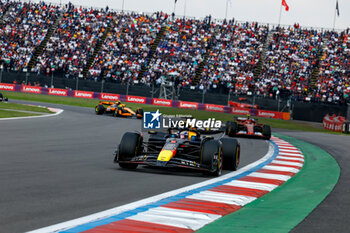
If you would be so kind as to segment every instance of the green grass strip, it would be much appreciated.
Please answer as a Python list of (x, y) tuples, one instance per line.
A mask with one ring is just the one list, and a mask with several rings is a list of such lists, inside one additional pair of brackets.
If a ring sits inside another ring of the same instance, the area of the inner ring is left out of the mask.
[[(42, 95), (24, 93), (16, 92), (10, 92), (6, 91), (2, 92), (10, 99), (14, 99), (32, 101), (60, 104), (75, 106), (86, 107), (94, 108), (100, 100), (83, 99), (79, 98)], [(179, 114), (186, 115), (191, 115), (198, 119), (203, 119), (214, 118), (221, 121), (225, 122), (233, 119), (236, 115), (225, 113), (212, 112), (200, 110), (195, 110), (174, 108), (149, 105), (142, 104), (126, 103), (126, 106), (133, 108), (133, 109), (140, 108), (144, 109), (144, 111), (156, 111), (158, 108), (162, 114), (173, 115)], [(301, 122), (290, 121), (274, 119), (259, 118), (259, 122), (261, 123), (270, 125), (273, 128), (279, 128), (293, 130), (312, 132), (317, 132), (335, 134), (339, 134), (341, 133), (325, 130), (321, 128), (317, 128), (310, 124)]]
[(8, 109), (18, 110), (27, 111), (35, 112), (46, 113), (52, 113), (51, 111), (44, 107), (31, 106), (27, 105), (18, 104), (12, 103), (8, 103), (0, 102), (0, 108), (1, 110)]
[(325, 151), (315, 146), (291, 137), (275, 134), (278, 137), (289, 142), (301, 150), (305, 156), (305, 163), (303, 169), (297, 174), (280, 187), (267, 194), (237, 211), (218, 220), (213, 223), (206, 226), (197, 232), (204, 233), (221, 233), (240, 232), (259, 233), (264, 232), (275, 233), (288, 232), (291, 230), (306, 217), (320, 204), (333, 189), (339, 178), (340, 174), (340, 169), (335, 159)]
[(21, 112), (13, 111), (1, 110), (0, 108), (0, 118), (6, 118), (23, 117), (34, 116), (43, 115), (41, 114), (37, 114), (33, 113)]

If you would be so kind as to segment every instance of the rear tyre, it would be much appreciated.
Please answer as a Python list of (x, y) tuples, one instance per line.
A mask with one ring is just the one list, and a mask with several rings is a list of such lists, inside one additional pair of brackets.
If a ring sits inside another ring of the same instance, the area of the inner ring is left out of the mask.
[(222, 143), (223, 159), (224, 163), (223, 164), (223, 169), (227, 170), (231, 170), (233, 171), (237, 170), (240, 160), (240, 145), (238, 141), (238, 140), (231, 138), (221, 138), (220, 140)]
[(132, 133), (128, 132), (123, 135), (123, 136), (119, 146), (118, 155), (118, 162), (120, 167), (130, 169), (136, 169), (138, 165), (139, 164), (130, 163), (126, 162), (129, 161), (133, 158), (138, 155), (138, 153), (142, 150), (141, 145), (142, 147), (142, 136), (137, 133)]
[(103, 105), (97, 105), (95, 108), (95, 113), (98, 115), (102, 115), (105, 111), (105, 109)]
[(237, 122), (227, 121), (226, 126), (226, 133), (225, 131), (226, 135), (227, 135), (231, 137), (235, 136), (237, 131)]
[(266, 140), (269, 140), (271, 137), (271, 127), (268, 125), (263, 125), (263, 135)]
[(137, 119), (142, 119), (143, 117), (144, 112), (143, 109), (138, 108), (136, 111), (136, 115)]
[(214, 176), (220, 176), (222, 172), (223, 161), (222, 152), (222, 147), (220, 142), (216, 140), (208, 140), (203, 143), (201, 151), (201, 164), (206, 165), (208, 166), (210, 171), (208, 173), (209, 175)]

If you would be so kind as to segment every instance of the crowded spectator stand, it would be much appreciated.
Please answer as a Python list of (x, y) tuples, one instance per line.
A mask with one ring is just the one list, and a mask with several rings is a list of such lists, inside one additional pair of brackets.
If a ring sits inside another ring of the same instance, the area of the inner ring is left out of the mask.
[[(176, 72), (180, 75), (174, 80), (177, 89), (214, 93), (230, 93), (234, 95), (254, 95), (267, 98), (279, 98), (282, 93), (288, 93), (292, 100), (326, 103), (344, 104), (350, 100), (349, 67), (350, 44), (349, 39), (349, 30), (339, 31), (308, 29), (304, 28), (297, 23), (292, 26), (276, 27), (264, 24), (212, 19), (208, 17), (201, 19), (169, 17), (167, 13), (159, 12), (151, 14), (113, 11), (107, 7), (98, 9), (75, 6), (70, 3), (65, 5), (8, 1), (0, 1), (0, 16), (2, 20), (0, 27), (0, 59), (3, 66), (2, 71), (18, 72), (27, 71), (32, 75), (63, 76), (69, 79), (77, 79), (87, 69), (84, 79), (98, 82), (104, 80), (111, 85), (118, 83), (130, 85), (157, 85), (167, 73)], [(163, 25), (167, 28), (153, 55), (150, 59), (151, 46)], [(34, 54), (56, 21), (60, 21), (39, 55)], [(312, 71), (319, 66), (315, 84), (311, 84)], [(31, 70), (28, 70), (28, 63), (34, 56), (35, 62)], [(141, 67), (147, 67), (146, 72), (140, 76)], [(92, 65), (88, 64), (88, 60), (93, 58)], [(255, 75), (260, 67), (262, 72)], [(108, 29), (107, 37), (102, 38)], [(271, 40), (266, 39), (272, 34)]]

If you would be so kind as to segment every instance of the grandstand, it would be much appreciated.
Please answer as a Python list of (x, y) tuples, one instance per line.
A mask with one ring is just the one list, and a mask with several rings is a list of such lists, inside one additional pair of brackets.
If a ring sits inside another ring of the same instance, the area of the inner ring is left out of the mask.
[(173, 18), (164, 13), (145, 14), (79, 7), (69, 4), (60, 6), (42, 3), (28, 3), (12, 1), (1, 1), (0, 10), (0, 59), (5, 72), (30, 72), (32, 76), (43, 75), (73, 79), (81, 78), (95, 82), (106, 80), (111, 86), (115, 83), (145, 85), (161, 84), (161, 77), (171, 73), (177, 73), (176, 88), (183, 90), (195, 90), (212, 93), (230, 93), (234, 95), (243, 95), (252, 94), (257, 96), (274, 98), (282, 93), (289, 93), (293, 100), (308, 100), (325, 103), (341, 103), (350, 102), (350, 66), (349, 62), (350, 50), (349, 29), (341, 32), (317, 29), (307, 29), (297, 26), (278, 27), (254, 22), (247, 23), (210, 19)]

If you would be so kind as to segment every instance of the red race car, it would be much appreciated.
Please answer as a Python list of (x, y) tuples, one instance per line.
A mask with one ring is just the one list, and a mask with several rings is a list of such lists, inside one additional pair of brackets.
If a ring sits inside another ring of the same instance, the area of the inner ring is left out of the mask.
[(228, 121), (226, 124), (226, 135), (231, 136), (229, 137), (241, 136), (254, 137), (261, 138), (269, 140), (271, 137), (271, 127), (268, 125), (259, 124), (257, 119), (256, 119), (238, 117), (233, 121)]

